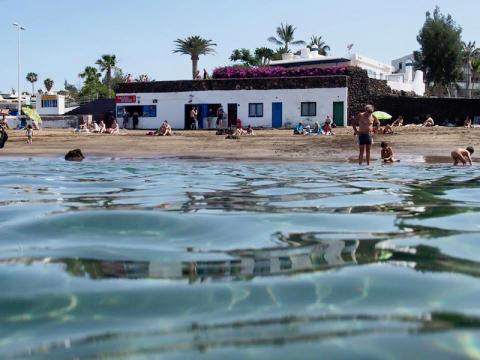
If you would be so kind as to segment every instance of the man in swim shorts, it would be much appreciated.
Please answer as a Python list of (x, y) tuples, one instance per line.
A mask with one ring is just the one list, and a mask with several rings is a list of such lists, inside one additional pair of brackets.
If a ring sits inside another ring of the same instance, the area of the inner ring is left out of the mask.
[(367, 165), (370, 165), (370, 157), (371, 147), (373, 143), (373, 127), (379, 125), (378, 119), (373, 115), (374, 109), (373, 105), (365, 105), (365, 111), (357, 115), (355, 119), (352, 123), (355, 135), (358, 135), (359, 147), (359, 165), (363, 164), (364, 153), (366, 153), (366, 161)]

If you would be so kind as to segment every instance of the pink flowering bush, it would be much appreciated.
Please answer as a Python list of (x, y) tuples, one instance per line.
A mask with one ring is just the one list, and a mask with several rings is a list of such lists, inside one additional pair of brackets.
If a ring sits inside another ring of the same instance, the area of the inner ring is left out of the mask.
[(289, 77), (310, 77), (321, 76), (344, 75), (348, 72), (346, 67), (318, 68), (288, 68), (271, 66), (273, 67), (256, 67), (252, 68), (246, 67), (222, 67), (218, 68), (213, 71), (212, 78), (217, 79), (231, 79), (254, 78), (266, 78)]

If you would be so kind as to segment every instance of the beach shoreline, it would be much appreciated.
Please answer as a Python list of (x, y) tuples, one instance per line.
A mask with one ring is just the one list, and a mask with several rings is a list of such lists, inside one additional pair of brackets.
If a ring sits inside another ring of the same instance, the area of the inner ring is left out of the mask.
[[(87, 158), (156, 159), (176, 159), (198, 161), (210, 161), (294, 162), (355, 163), (359, 154), (352, 128), (336, 129), (336, 136), (293, 136), (291, 130), (257, 130), (255, 136), (245, 136), (238, 140), (228, 140), (223, 136), (217, 136), (214, 131), (175, 131), (175, 137), (159, 137), (145, 136), (146, 130), (122, 130), (120, 135), (107, 135), (76, 133), (71, 129), (45, 129), (35, 132), (32, 145), (27, 145), (25, 131), (9, 130), (9, 140), (4, 149), (0, 149), (0, 158), (11, 157), (63, 157), (67, 151), (79, 148)], [(372, 161), (379, 161), (380, 153), (380, 143), (385, 140), (393, 146), (397, 158), (404, 162), (413, 163), (450, 163), (450, 153), (453, 149), (470, 145), (475, 146), (480, 142), (480, 129), (450, 128), (439, 127), (429, 128), (405, 127), (396, 130), (396, 135), (375, 135), (375, 143), (372, 149)]]

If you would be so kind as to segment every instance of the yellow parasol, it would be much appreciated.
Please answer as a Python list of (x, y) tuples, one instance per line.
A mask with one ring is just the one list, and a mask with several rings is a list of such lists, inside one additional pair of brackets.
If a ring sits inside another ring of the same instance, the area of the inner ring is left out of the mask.
[(42, 123), (42, 120), (40, 116), (36, 110), (26, 107), (22, 107), (22, 112), (32, 120), (40, 124)]

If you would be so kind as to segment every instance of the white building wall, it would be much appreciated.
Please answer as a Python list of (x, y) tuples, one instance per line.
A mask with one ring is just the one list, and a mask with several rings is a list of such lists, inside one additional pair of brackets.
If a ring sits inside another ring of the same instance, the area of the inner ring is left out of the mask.
[[(57, 107), (42, 107), (42, 96), (38, 96), (38, 98), (36, 102), (36, 111), (41, 115), (61, 115), (65, 114), (65, 96), (60, 95), (56, 95), (57, 105)], [(52, 96), (50, 95), (46, 95), (50, 97)]]
[[(348, 99), (348, 88), (318, 88), (316, 89), (291, 89), (269, 90), (254, 90), (206, 91), (171, 93), (156, 93), (116, 94), (122, 96), (136, 95), (137, 103), (131, 104), (117, 104), (117, 107), (143, 105), (157, 105), (157, 114), (156, 118), (148, 117), (139, 117), (139, 129), (154, 129), (159, 127), (164, 120), (168, 120), (173, 128), (181, 129), (185, 128), (185, 105), (216, 104), (221, 104), (227, 113), (229, 104), (238, 104), (238, 116), (242, 121), (243, 126), (251, 125), (255, 127), (272, 127), (272, 103), (279, 102), (283, 103), (282, 116), (282, 125), (295, 125), (300, 119), (306, 124), (312, 124), (316, 121), (323, 122), (327, 116), (333, 117), (333, 102), (344, 102), (344, 126), (347, 121)], [(301, 102), (317, 102), (317, 115), (313, 117), (301, 117)], [(263, 117), (249, 117), (249, 103), (263, 103)], [(119, 119), (120, 125), (123, 120)]]

